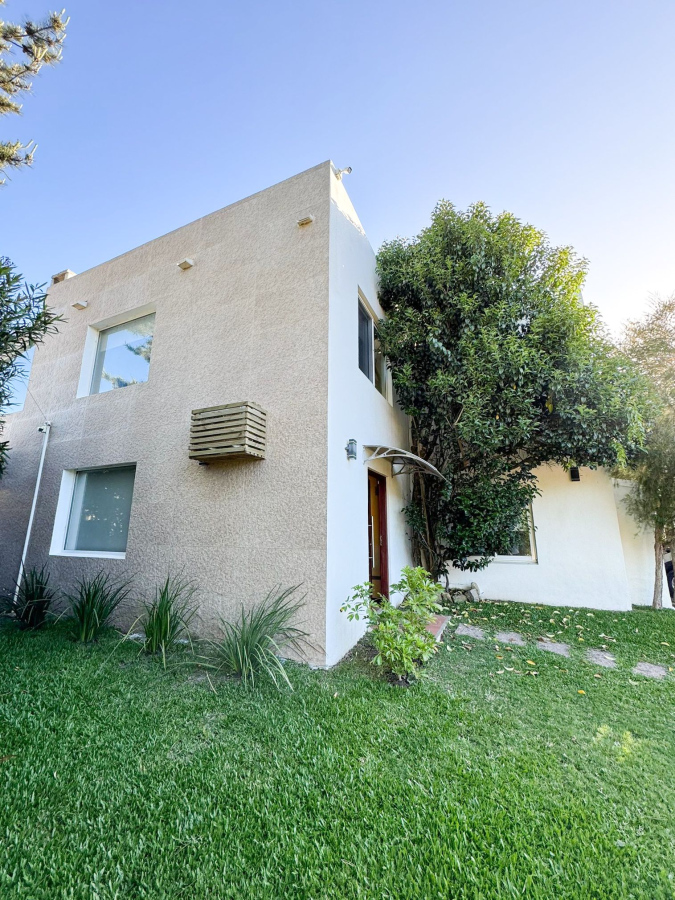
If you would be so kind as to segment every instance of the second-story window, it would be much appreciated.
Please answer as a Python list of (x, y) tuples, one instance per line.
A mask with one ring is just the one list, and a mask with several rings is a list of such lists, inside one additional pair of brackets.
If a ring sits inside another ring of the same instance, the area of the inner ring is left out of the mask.
[(359, 368), (375, 386), (378, 391), (386, 398), (388, 397), (388, 376), (385, 357), (380, 348), (379, 341), (375, 335), (375, 330), (373, 318), (362, 302), (359, 299), (358, 308), (358, 352)]
[(358, 357), (360, 370), (367, 376), (369, 380), (373, 381), (373, 321), (370, 315), (361, 302), (359, 300), (358, 309)]
[(148, 378), (155, 320), (155, 314), (152, 313), (116, 326), (101, 330), (99, 334), (90, 393), (96, 394), (131, 385), (146, 382)]

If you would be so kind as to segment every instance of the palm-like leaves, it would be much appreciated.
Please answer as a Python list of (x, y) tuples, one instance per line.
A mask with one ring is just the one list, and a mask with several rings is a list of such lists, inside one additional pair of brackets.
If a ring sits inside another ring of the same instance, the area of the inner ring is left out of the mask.
[(75, 594), (67, 596), (76, 639), (82, 642), (94, 641), (101, 631), (105, 627), (120, 604), (127, 600), (131, 592), (131, 581), (116, 581), (102, 571), (92, 578), (85, 578), (78, 582), (78, 587)]
[(49, 574), (44, 566), (40, 568), (33, 567), (23, 572), (16, 596), (12, 595), (3, 599), (0, 605), (0, 615), (13, 618), (22, 629), (33, 629), (41, 627), (44, 623), (52, 601), (57, 592), (49, 587)]
[(191, 602), (196, 589), (192, 583), (175, 576), (168, 575), (161, 587), (157, 586), (154, 601), (144, 604), (145, 613), (143, 621), (145, 636), (144, 650), (151, 654), (161, 653), (164, 667), (166, 668), (166, 653), (182, 639), (190, 640), (189, 626), (197, 613)]
[(211, 642), (204, 664), (219, 674), (239, 677), (246, 686), (254, 687), (261, 675), (267, 675), (278, 688), (281, 681), (292, 688), (281, 658), (290, 651), (303, 656), (305, 648), (309, 647), (308, 633), (291, 623), (304, 604), (304, 598), (294, 601), (293, 596), (299, 585), (282, 590), (278, 587), (269, 592), (261, 604), (247, 612), (242, 607), (241, 618), (233, 623), (221, 621), (223, 635), (220, 641)]

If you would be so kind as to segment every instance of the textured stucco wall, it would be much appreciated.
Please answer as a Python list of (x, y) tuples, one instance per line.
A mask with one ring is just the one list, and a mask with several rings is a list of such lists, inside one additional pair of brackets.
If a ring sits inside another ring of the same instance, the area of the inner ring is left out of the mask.
[(537, 562), (495, 561), (478, 573), (450, 571), (451, 584), (461, 585), (476, 581), (483, 595), (489, 598), (555, 605), (580, 606), (602, 609), (627, 610), (631, 605), (622, 543), (612, 481), (606, 472), (581, 468), (581, 482), (572, 483), (568, 473), (558, 466), (543, 466), (536, 472), (541, 493), (533, 502), (533, 517), (536, 530)]
[[(379, 444), (401, 447), (408, 447), (408, 425), (406, 416), (379, 393), (358, 367), (358, 300), (360, 291), (377, 319), (383, 316), (378, 302), (375, 257), (342, 183), (333, 178), (330, 224), (329, 400), (328, 455), (328, 548), (326, 610), (327, 633), (326, 646), (328, 665), (337, 662), (364, 632), (364, 621), (350, 622), (340, 609), (354, 585), (368, 580), (368, 537), (367, 528), (368, 466), (387, 477), (387, 508), (390, 581), (397, 581), (403, 566), (412, 562), (403, 511), (409, 480), (403, 476), (391, 477), (391, 466), (388, 462), (365, 463), (364, 445)], [(358, 458), (352, 461), (347, 460), (345, 445), (350, 438), (357, 440)]]
[[(68, 588), (82, 574), (103, 568), (117, 575), (135, 575), (139, 589), (146, 591), (171, 568), (197, 580), (203, 629), (261, 598), (273, 585), (302, 583), (307, 594), (306, 623), (317, 646), (325, 644), (328, 312), (328, 250), (331, 167), (328, 162), (197, 221), (51, 288), (49, 302), (68, 317), (56, 337), (49, 338), (35, 357), (29, 388), (53, 426), (27, 564), (49, 562), (56, 582)], [(48, 556), (62, 470), (116, 464), (136, 462), (137, 468), (126, 559), (106, 560)], [(88, 325), (150, 302), (157, 308), (149, 382), (97, 395), (75, 398)], [(7, 416), (7, 436), (12, 448), (9, 466), (0, 484), (0, 581), (8, 585), (17, 571), (42, 439), (36, 430), (43, 418), (29, 396), (24, 411)], [(268, 411), (268, 447), (265, 461), (216, 462), (205, 468), (187, 458), (191, 409), (242, 400), (253, 400)], [(195, 266), (184, 273), (175, 264), (186, 256), (195, 259)], [(314, 223), (299, 229), (297, 219), (312, 214)], [(89, 308), (76, 312), (70, 304), (86, 299)], [(325, 661), (323, 650), (315, 653), (315, 662)]]

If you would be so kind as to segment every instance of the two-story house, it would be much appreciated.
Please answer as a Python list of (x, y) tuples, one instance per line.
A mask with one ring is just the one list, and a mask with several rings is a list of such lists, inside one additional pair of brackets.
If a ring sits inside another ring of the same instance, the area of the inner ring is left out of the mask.
[[(275, 585), (301, 584), (305, 600), (305, 625), (317, 649), (311, 662), (331, 666), (361, 635), (364, 623), (350, 623), (340, 609), (353, 586), (368, 579), (382, 592), (411, 559), (404, 514), (410, 472), (423, 463), (409, 453), (408, 419), (397, 407), (388, 370), (378, 349), (373, 325), (379, 317), (375, 256), (334, 165), (326, 162), (76, 276), (68, 270), (55, 276), (47, 302), (65, 316), (58, 333), (35, 351), (24, 407), (7, 415), (6, 437), (12, 446), (8, 468), (0, 483), (0, 581), (7, 587), (17, 576), (24, 551), (26, 566), (48, 562), (54, 582), (65, 588), (103, 567), (116, 576), (133, 576), (138, 590), (147, 592), (171, 570), (198, 582), (201, 628), (205, 633), (261, 599)], [(542, 470), (543, 495), (533, 503), (533, 533), (476, 577), (451, 571), (450, 581), (459, 584), (477, 578), (487, 597), (622, 608), (639, 601), (651, 576), (649, 541), (623, 514), (608, 476), (584, 470), (577, 485), (561, 469)]]

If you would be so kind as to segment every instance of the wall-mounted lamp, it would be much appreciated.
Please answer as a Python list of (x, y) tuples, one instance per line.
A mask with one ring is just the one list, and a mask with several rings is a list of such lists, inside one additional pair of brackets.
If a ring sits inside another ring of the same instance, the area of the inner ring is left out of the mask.
[(354, 439), (349, 439), (345, 448), (348, 460), (357, 460), (357, 441)]
[(309, 215), (299, 219), (297, 222), (298, 227), (302, 227), (306, 226), (310, 224), (314, 221), (314, 216)]
[(182, 269), (182, 270), (186, 270), (194, 266), (194, 259), (186, 258), (177, 263), (178, 267)]
[(85, 310), (88, 306), (88, 301), (83, 300), (79, 301), (76, 301), (71, 304), (72, 308), (79, 310)]
[(580, 472), (578, 467), (575, 466), (570, 468), (570, 480), (573, 482), (580, 482)]

